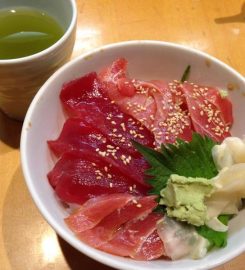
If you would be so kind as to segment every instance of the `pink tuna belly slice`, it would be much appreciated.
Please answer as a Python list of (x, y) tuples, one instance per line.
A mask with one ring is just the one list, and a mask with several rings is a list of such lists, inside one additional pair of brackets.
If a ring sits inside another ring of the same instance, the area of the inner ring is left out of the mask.
[[(206, 135), (212, 139), (218, 142), (222, 142), (226, 137), (231, 136), (229, 131), (232, 123), (232, 109), (230, 101), (226, 98), (221, 98), (219, 91), (216, 89), (197, 85), (188, 83), (184, 83), (180, 88), (182, 88), (187, 104), (190, 115), (195, 131), (202, 135)], [(223, 109), (225, 106), (226, 110)]]
[(146, 196), (139, 198), (135, 197), (135, 198), (122, 208), (117, 209), (109, 215), (104, 218), (98, 225), (91, 229), (79, 234), (79, 238), (83, 241), (94, 247), (98, 247), (107, 242), (111, 240), (116, 232), (120, 227), (122, 225), (131, 220), (135, 220), (147, 215), (157, 206), (156, 200), (156, 196)]
[(191, 121), (188, 115), (188, 111), (183, 110), (179, 103), (174, 103), (174, 97), (169, 87), (164, 84), (163, 83), (163, 87), (160, 81), (155, 81), (156, 88), (158, 91), (153, 92), (152, 96), (153, 95), (155, 102), (157, 108), (156, 113), (154, 116), (154, 122), (152, 132), (154, 132), (155, 138), (159, 145), (162, 143), (174, 143), (177, 138), (182, 139), (186, 141), (190, 141), (192, 137)]
[[(150, 82), (135, 80), (136, 79), (131, 80), (126, 77), (127, 60), (119, 58), (112, 63), (107, 69), (98, 75), (102, 83), (107, 86), (103, 88), (112, 100), (114, 100), (123, 111), (131, 115), (140, 122), (152, 132), (158, 145), (162, 143), (174, 143), (178, 137), (184, 139), (182, 140), (190, 141), (192, 136), (191, 121), (187, 110), (183, 110), (183, 106), (180, 106), (179, 102), (174, 102), (175, 97), (172, 92), (168, 84), (163, 81), (150, 81)], [(126, 81), (127, 84), (123, 86), (124, 88), (129, 87), (129, 91), (122, 91), (121, 84), (122, 79)], [(135, 88), (135, 92), (132, 91), (132, 84)], [(130, 96), (131, 97), (126, 93), (130, 92)]]
[(162, 215), (155, 213), (151, 213), (142, 220), (130, 221), (116, 233), (112, 240), (100, 246), (99, 249), (115, 255), (124, 256), (128, 256), (134, 258), (135, 254), (140, 250), (143, 244), (149, 236), (156, 229), (156, 225), (157, 221), (161, 219)]
[(142, 246), (138, 252), (134, 255), (134, 259), (139, 260), (153, 260), (165, 255), (164, 246), (164, 245), (157, 232), (157, 230), (155, 230), (146, 240), (142, 245)]
[(92, 228), (98, 224), (103, 218), (111, 213), (117, 209), (122, 207), (128, 203), (129, 201), (133, 199), (133, 196), (126, 194), (112, 194), (110, 195), (100, 196), (93, 198), (89, 200), (78, 209), (75, 213), (71, 215), (67, 218), (65, 220), (67, 224), (74, 233), (80, 233), (84, 231)]
[[(129, 79), (126, 75), (127, 67), (127, 61), (123, 58), (118, 58), (109, 66), (101, 72), (99, 74), (99, 78), (101, 82), (104, 86), (103, 89), (107, 94), (110, 98), (114, 102), (119, 106), (122, 111), (133, 116), (136, 119), (141, 120), (148, 129), (152, 125), (153, 121), (149, 116), (154, 115), (156, 111), (156, 107), (152, 97), (148, 93), (152, 87), (148, 85), (143, 88), (142, 86), (144, 83), (134, 80)], [(133, 92), (132, 90), (134, 86), (135, 90)], [(122, 81), (124, 82), (122, 87)], [(127, 94), (130, 93), (130, 95)]]

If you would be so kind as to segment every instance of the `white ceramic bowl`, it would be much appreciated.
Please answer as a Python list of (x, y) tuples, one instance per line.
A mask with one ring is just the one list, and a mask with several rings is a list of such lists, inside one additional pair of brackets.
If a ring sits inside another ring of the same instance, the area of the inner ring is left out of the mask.
[(59, 99), (59, 94), (63, 83), (67, 82), (92, 71), (98, 71), (105, 66), (111, 63), (115, 58), (123, 56), (129, 61), (129, 72), (132, 77), (147, 79), (179, 79), (188, 64), (192, 65), (190, 80), (197, 83), (220, 87), (224, 89), (231, 84), (235, 89), (229, 93), (233, 104), (235, 122), (232, 131), (233, 135), (242, 136), (245, 130), (244, 116), (245, 112), (245, 82), (244, 78), (231, 68), (218, 60), (204, 53), (188, 48), (179, 45), (155, 41), (132, 41), (111, 45), (95, 50), (68, 63), (55, 73), (43, 86), (35, 97), (29, 109), (24, 122), (21, 139), (21, 158), (23, 170), (27, 185), (35, 203), (44, 217), (59, 235), (74, 247), (90, 257), (103, 263), (119, 269), (132, 270), (175, 269), (210, 269), (231, 259), (245, 250), (245, 211), (241, 212), (232, 222), (227, 248), (211, 251), (206, 257), (200, 260), (186, 260), (172, 261), (157, 260), (148, 262), (136, 261), (131, 259), (114, 256), (95, 249), (85, 244), (76, 238), (63, 221), (66, 213), (54, 195), (53, 191), (46, 178), (47, 172), (52, 168), (53, 164), (46, 141), (57, 137), (64, 121), (64, 116)]

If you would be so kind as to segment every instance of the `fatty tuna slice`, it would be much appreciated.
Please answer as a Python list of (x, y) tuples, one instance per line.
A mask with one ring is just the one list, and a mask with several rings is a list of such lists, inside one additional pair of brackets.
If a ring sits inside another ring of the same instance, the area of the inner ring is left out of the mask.
[(89, 199), (97, 196), (118, 193), (131, 193), (135, 195), (143, 195), (147, 193), (147, 188), (141, 185), (136, 183), (120, 172), (113, 166), (107, 163), (101, 156), (91, 153), (91, 151), (74, 151), (70, 152), (66, 152), (58, 161), (52, 170), (49, 172), (48, 177), (50, 183), (53, 187), (58, 197), (64, 202), (82, 204)]
[(134, 259), (139, 260), (153, 260), (159, 258), (164, 255), (165, 255), (164, 245), (156, 230), (151, 234), (149, 236), (142, 245), (142, 246), (138, 252), (134, 255)]
[(221, 97), (220, 93), (217, 89), (210, 87), (201, 86), (186, 82), (179, 86), (182, 90), (185, 97), (188, 108), (193, 125), (195, 131), (202, 135), (206, 135), (218, 142), (222, 142), (226, 137), (231, 136), (229, 131), (233, 121), (232, 114), (232, 106), (229, 100), (225, 97)]
[[(191, 140), (192, 137), (191, 122), (188, 112), (184, 106), (175, 101), (174, 97), (171, 92), (168, 84), (163, 81), (151, 81), (149, 82), (136, 80), (134, 79), (130, 81), (126, 76), (127, 61), (119, 58), (108, 67), (106, 71), (102, 71), (99, 75), (102, 82), (105, 86), (104, 89), (112, 100), (116, 102), (123, 111), (131, 115), (139, 121), (152, 132), (154, 133), (155, 139), (158, 145), (162, 143), (174, 143), (177, 137), (187, 141)], [(124, 88), (128, 86), (132, 89), (132, 84), (135, 88), (135, 92), (131, 91), (131, 95), (129, 96), (121, 89), (122, 85), (120, 82), (123, 78), (128, 81)], [(123, 69), (119, 72), (120, 68)], [(115, 74), (113, 77), (113, 71)]]
[(93, 198), (89, 200), (85, 203), (74, 213), (64, 220), (71, 230), (76, 233), (80, 233), (90, 229), (97, 225), (102, 219), (117, 209), (122, 207), (127, 204), (130, 200), (134, 197), (128, 194), (123, 194), (115, 194), (100, 196)]
[(177, 138), (187, 141), (190, 141), (192, 138), (192, 133), (191, 120), (186, 109), (181, 101), (176, 99), (170, 90), (169, 85), (164, 82), (160, 81), (154, 81), (155, 89), (158, 89), (152, 93), (157, 109), (154, 118), (153, 128), (150, 130), (154, 131), (155, 137), (158, 143), (174, 143)]
[(127, 222), (131, 220), (136, 220), (145, 216), (149, 214), (157, 205), (156, 196), (143, 196), (145, 197), (138, 198), (136, 197), (128, 203), (128, 204), (121, 208), (117, 209), (109, 215), (104, 218), (98, 225), (91, 229), (79, 234), (79, 238), (83, 241), (92, 246), (98, 248), (105, 243), (111, 240), (119, 228)]
[(118, 231), (114, 236), (113, 239), (99, 247), (102, 250), (112, 254), (122, 256), (137, 257), (138, 252), (140, 252), (142, 246), (147, 239), (155, 230), (157, 221), (161, 219), (162, 215), (155, 213), (151, 213), (143, 219), (134, 220), (130, 221), (123, 226)]
[[(148, 129), (154, 121), (148, 116), (154, 115), (156, 111), (156, 107), (153, 98), (148, 93), (152, 90), (152, 85), (145, 82), (141, 82), (127, 78), (127, 61), (123, 58), (118, 58), (109, 66), (103, 70), (99, 74), (99, 78), (104, 86), (103, 89), (113, 102), (114, 102), (119, 106), (121, 110), (133, 116), (138, 120), (140, 120)], [(134, 89), (134, 91), (130, 91), (126, 90), (127, 88)], [(130, 96), (126, 93), (131, 92)], [(140, 86), (144, 84), (144, 88)]]

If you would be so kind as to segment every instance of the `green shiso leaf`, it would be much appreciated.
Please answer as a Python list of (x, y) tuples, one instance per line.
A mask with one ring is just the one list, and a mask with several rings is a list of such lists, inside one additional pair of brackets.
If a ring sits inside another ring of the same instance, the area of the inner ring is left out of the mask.
[(183, 82), (188, 80), (190, 73), (191, 67), (192, 66), (188, 65), (185, 70), (183, 74), (181, 79), (181, 83), (183, 83)]
[[(193, 136), (191, 142), (186, 142), (178, 138), (176, 145), (172, 144), (161, 145), (159, 152), (148, 147), (142, 145), (137, 142), (133, 141), (132, 142), (135, 148), (142, 154), (151, 167), (145, 171), (146, 181), (150, 184), (152, 188), (149, 193), (159, 195), (161, 190), (166, 187), (169, 178), (171, 174), (176, 174), (187, 177), (200, 177), (210, 179), (216, 176), (218, 173), (212, 157), (212, 148), (217, 144), (213, 140), (206, 136), (203, 136), (197, 133), (193, 133)], [(220, 247), (224, 247), (227, 243), (227, 232), (217, 232), (204, 225), (205, 226), (196, 227), (197, 232), (202, 236), (209, 240), (211, 249), (213, 246)], [(227, 224), (230, 217), (227, 215), (223, 215), (218, 218), (225, 224)], [(165, 213), (165, 208), (159, 205), (156, 209), (157, 212)]]
[(195, 133), (193, 133), (192, 141), (188, 142), (178, 139), (176, 145), (171, 144), (161, 145), (160, 151), (157, 151), (133, 141), (134, 146), (145, 158), (151, 167), (145, 171), (147, 182), (153, 187), (149, 193), (159, 195), (161, 190), (166, 187), (167, 182), (171, 174), (176, 174), (187, 177), (201, 177), (210, 179), (218, 174), (218, 172), (212, 158), (211, 150), (216, 143), (208, 137)]
[[(228, 232), (219, 232), (214, 230), (210, 228), (205, 225), (198, 227), (196, 227), (197, 232), (202, 236), (207, 239), (210, 243), (210, 249), (215, 246), (218, 247), (225, 247), (227, 244), (227, 240)], [(231, 217), (231, 215), (221, 215), (217, 218), (224, 224), (227, 225)]]

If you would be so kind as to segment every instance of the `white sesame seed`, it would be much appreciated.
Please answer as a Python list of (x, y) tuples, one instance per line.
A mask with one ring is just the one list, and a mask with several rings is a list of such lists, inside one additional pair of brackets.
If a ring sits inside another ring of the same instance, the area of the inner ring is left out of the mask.
[(105, 146), (110, 149), (114, 149), (114, 146), (110, 145)]
[(120, 126), (122, 127), (123, 131), (126, 131), (126, 128), (124, 123), (121, 123)]

